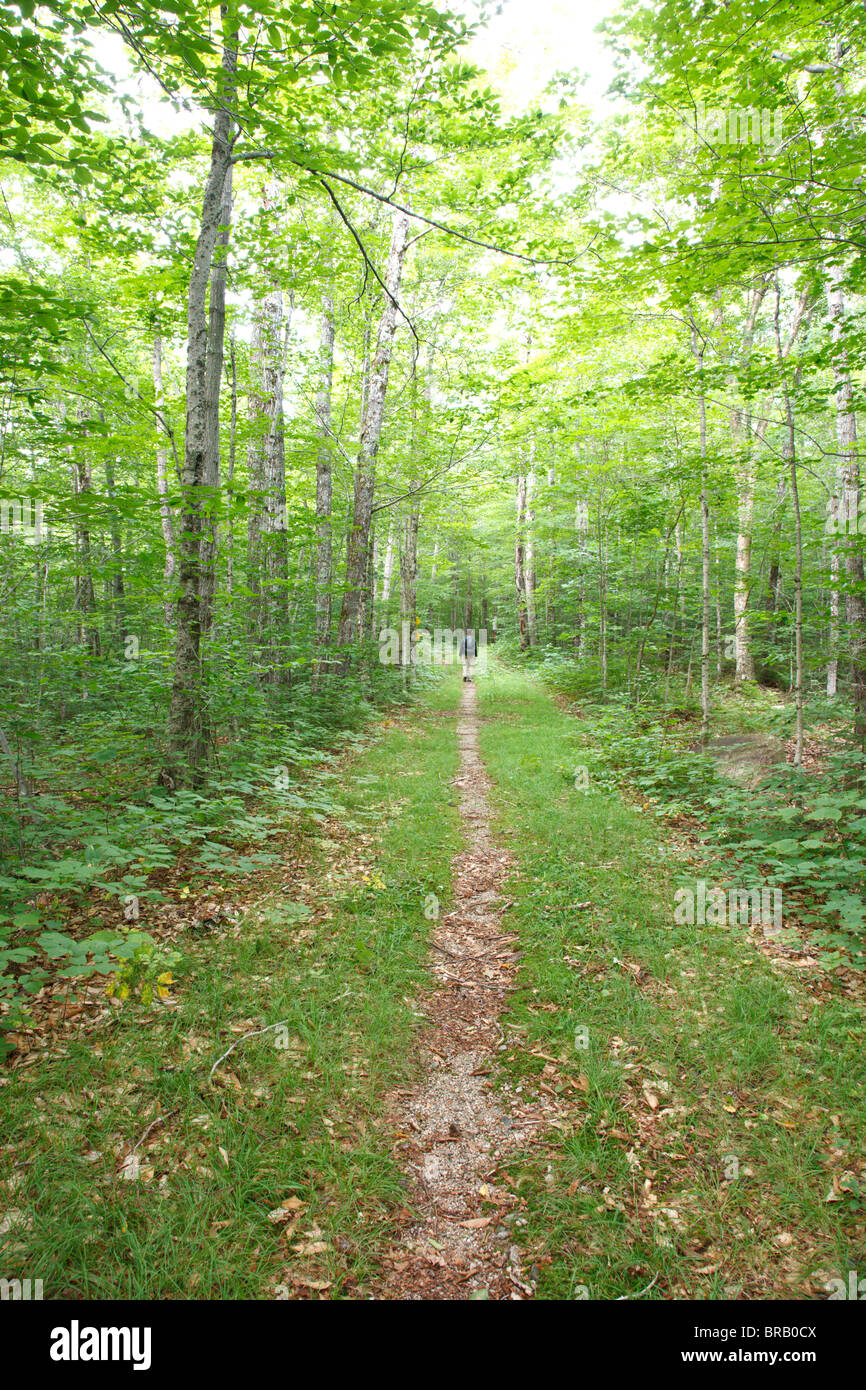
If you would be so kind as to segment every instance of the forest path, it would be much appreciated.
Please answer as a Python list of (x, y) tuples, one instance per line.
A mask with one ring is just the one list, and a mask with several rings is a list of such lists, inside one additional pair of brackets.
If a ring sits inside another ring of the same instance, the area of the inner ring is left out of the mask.
[(425, 1074), (418, 1086), (392, 1095), (388, 1114), (410, 1185), (404, 1227), (385, 1259), (385, 1275), (374, 1296), (386, 1299), (522, 1299), (531, 1297), (534, 1289), (521, 1267), (508, 1223), (517, 1199), (507, 1187), (497, 1185), (496, 1173), (505, 1155), (528, 1141), (539, 1126), (539, 1116), (511, 1091), (493, 1092), (489, 1081), (494, 1055), (505, 1039), (499, 1020), (517, 961), (514, 936), (503, 931), (503, 885), (511, 862), (490, 838), (489, 782), (480, 759), (476, 685), (464, 683), (457, 729), (460, 764), (454, 783), (460, 792), (459, 812), (467, 833), (467, 846), (453, 861), (456, 907), (435, 922), (432, 969), (439, 986), (424, 1004), (428, 1025), (419, 1041)]

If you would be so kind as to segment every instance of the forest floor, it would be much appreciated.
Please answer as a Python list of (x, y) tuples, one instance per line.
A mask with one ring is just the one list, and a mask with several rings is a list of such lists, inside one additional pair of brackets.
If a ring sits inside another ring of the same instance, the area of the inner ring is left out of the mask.
[(430, 945), (437, 954), (430, 967), (439, 987), (425, 1001), (426, 1026), (419, 1046), (423, 1075), (419, 1084), (394, 1096), (387, 1115), (411, 1179), (401, 1239), (386, 1255), (386, 1279), (373, 1291), (376, 1298), (401, 1299), (522, 1298), (532, 1293), (509, 1222), (514, 1220), (519, 1198), (497, 1178), (508, 1155), (525, 1149), (542, 1121), (540, 1107), (530, 1105), (509, 1086), (491, 1086), (496, 1051), (506, 1043), (501, 1018), (518, 960), (514, 935), (503, 932), (503, 887), (511, 862), (490, 839), (489, 781), (480, 762), (476, 684), (463, 683), (457, 737), (461, 763), (455, 780), (467, 843), (452, 865), (457, 905), (441, 918), (432, 903), (434, 926)]
[[(827, 1280), (866, 1274), (866, 1059), (862, 1045), (864, 998), (809, 956), (784, 955), (760, 929), (676, 925), (673, 893), (680, 882), (726, 877), (704, 848), (592, 777), (592, 731), (537, 679), (493, 663), (474, 687), (450, 673), (336, 764), (345, 812), (324, 824), (286, 819), (278, 864), (230, 886), (203, 875), (144, 925), (182, 954), (172, 998), (150, 1008), (112, 1005), (70, 1014), (0, 1073), (0, 1275), (43, 1279), (46, 1298), (827, 1298)], [(574, 766), (590, 763), (589, 790), (575, 789)]]

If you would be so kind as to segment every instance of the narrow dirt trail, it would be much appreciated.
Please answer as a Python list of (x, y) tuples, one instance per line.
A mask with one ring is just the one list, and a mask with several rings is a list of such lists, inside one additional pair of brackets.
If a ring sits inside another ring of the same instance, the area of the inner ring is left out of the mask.
[(435, 924), (432, 968), (440, 986), (424, 1005), (428, 1024), (419, 1043), (425, 1075), (418, 1087), (392, 1095), (387, 1116), (397, 1135), (396, 1147), (410, 1182), (405, 1224), (385, 1261), (385, 1273), (372, 1295), (379, 1299), (526, 1299), (533, 1295), (532, 1279), (522, 1270), (512, 1231), (519, 1199), (497, 1175), (504, 1158), (528, 1143), (540, 1122), (538, 1114), (516, 1094), (491, 1089), (493, 1055), (505, 1040), (499, 1019), (517, 960), (513, 938), (502, 930), (503, 886), (510, 859), (490, 839), (489, 783), (479, 757), (476, 685), (467, 682), (463, 687), (457, 735), (461, 763), (454, 783), (460, 792), (459, 810), (467, 831), (467, 848), (453, 860), (456, 907)]

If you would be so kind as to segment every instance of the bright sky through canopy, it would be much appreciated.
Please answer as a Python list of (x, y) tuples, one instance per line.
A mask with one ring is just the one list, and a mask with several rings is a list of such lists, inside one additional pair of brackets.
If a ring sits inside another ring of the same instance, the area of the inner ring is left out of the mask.
[(470, 53), (473, 60), (488, 69), (514, 109), (520, 109), (537, 98), (556, 71), (578, 68), (587, 77), (584, 91), (587, 104), (595, 108), (606, 105), (605, 93), (613, 74), (611, 55), (594, 29), (615, 9), (614, 0), (504, 0), (500, 10), (471, 46)]

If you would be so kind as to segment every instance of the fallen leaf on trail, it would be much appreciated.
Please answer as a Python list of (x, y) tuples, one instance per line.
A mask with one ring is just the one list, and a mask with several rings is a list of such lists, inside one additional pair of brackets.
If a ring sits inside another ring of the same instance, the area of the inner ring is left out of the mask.
[[(830, 1191), (825, 1198), (825, 1202), (831, 1202), (844, 1201), (846, 1194), (851, 1194), (854, 1190), (850, 1181), (841, 1181), (838, 1175), (834, 1174), (832, 1178), (832, 1186)], [(843, 1179), (851, 1176), (847, 1174), (843, 1174)]]
[(131, 1153), (124, 1160), (118, 1170), (118, 1175), (125, 1180), (134, 1181), (139, 1179), (141, 1171), (141, 1166), (139, 1158), (137, 1154)]
[(291, 1272), (287, 1276), (289, 1282), (298, 1287), (303, 1287), (315, 1291), (324, 1291), (332, 1287), (332, 1281), (322, 1280)]
[(495, 1219), (491, 1216), (469, 1219), (458, 1223), (463, 1229), (471, 1230), (480, 1229), (490, 1224)]
[(653, 1111), (658, 1110), (659, 1102), (658, 1098), (646, 1082), (643, 1086), (643, 1093), (647, 1103)]

